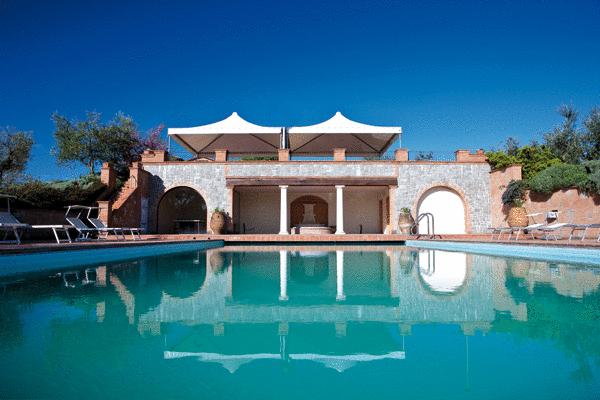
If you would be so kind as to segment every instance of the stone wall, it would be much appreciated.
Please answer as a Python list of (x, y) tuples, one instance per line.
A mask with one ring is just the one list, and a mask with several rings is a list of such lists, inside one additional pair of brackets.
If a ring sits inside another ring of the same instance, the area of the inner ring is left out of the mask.
[(149, 186), (147, 221), (149, 231), (156, 231), (158, 204), (164, 193), (175, 187), (184, 186), (195, 189), (205, 199), (208, 212), (207, 221), (210, 221), (210, 217), (213, 210), (218, 207), (223, 209), (231, 215), (232, 211), (232, 200), (225, 182), (225, 165), (214, 163), (173, 163), (171, 164), (144, 164), (144, 169), (152, 175)]
[(397, 176), (397, 167), (394, 163), (388, 162), (382, 162), (378, 163), (372, 162), (361, 163), (357, 162), (349, 162), (345, 163), (335, 162), (314, 162), (306, 161), (304, 162), (262, 163), (232, 164), (227, 165), (226, 172), (228, 176), (264, 176), (287, 177), (299, 176), (316, 177), (334, 176), (343, 177), (361, 177), (365, 176), (382, 177)]
[(293, 176), (316, 177), (398, 177), (398, 188), (391, 193), (393, 216), (397, 215), (401, 207), (409, 207), (416, 212), (420, 198), (427, 190), (437, 186), (444, 186), (453, 189), (462, 197), (466, 207), (466, 224), (468, 232), (484, 232), (490, 225), (490, 206), (489, 175), (490, 169), (488, 163), (437, 163), (409, 162), (403, 163), (387, 161), (349, 162), (306, 162), (239, 162), (217, 163), (146, 163), (143, 168), (152, 175), (149, 192), (148, 213), (148, 226), (150, 231), (156, 228), (156, 219), (158, 203), (163, 194), (170, 189), (179, 186), (186, 186), (197, 190), (206, 201), (210, 219), (211, 211), (216, 207), (224, 208), (231, 216), (233, 209), (233, 197), (232, 190), (226, 187), (226, 177), (289, 177)]
[(462, 198), (465, 205), (466, 231), (474, 233), (485, 232), (490, 225), (490, 201), (489, 178), (490, 166), (486, 163), (469, 164), (455, 163), (439, 163), (434, 164), (420, 163), (408, 163), (398, 166), (398, 188), (396, 194), (396, 211), (403, 207), (408, 207), (412, 210), (413, 214), (417, 212), (420, 200), (425, 192), (434, 187), (446, 187), (452, 189)]

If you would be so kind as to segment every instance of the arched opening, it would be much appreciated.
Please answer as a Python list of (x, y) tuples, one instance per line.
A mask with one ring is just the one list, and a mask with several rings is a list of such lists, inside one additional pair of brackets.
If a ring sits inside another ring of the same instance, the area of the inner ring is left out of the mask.
[(290, 218), (291, 226), (296, 226), (302, 224), (316, 224), (326, 226), (328, 225), (328, 203), (323, 199), (317, 196), (310, 195), (306, 195), (298, 198), (291, 202), (290, 207)]
[(187, 187), (176, 187), (165, 193), (159, 203), (157, 213), (157, 233), (206, 233), (207, 225), (207, 207), (204, 198), (194, 189)]
[[(462, 234), (466, 233), (465, 215), (465, 206), (461, 197), (453, 190), (446, 187), (435, 187), (424, 193), (419, 202), (418, 211), (418, 215), (425, 213), (430, 213), (434, 216), (435, 230), (435, 234)], [(427, 233), (427, 221), (424, 217), (419, 224), (419, 233)]]
[(418, 255), (419, 275), (421, 281), (427, 290), (434, 294), (443, 295), (449, 295), (454, 294), (461, 290), (466, 284), (468, 271), (466, 253), (452, 252), (433, 250), (420, 250)]
[(200, 290), (205, 282), (207, 274), (205, 253), (199, 252), (191, 256), (188, 253), (168, 256), (165, 263), (158, 268), (158, 281), (163, 292), (172, 297), (183, 299), (190, 297)]

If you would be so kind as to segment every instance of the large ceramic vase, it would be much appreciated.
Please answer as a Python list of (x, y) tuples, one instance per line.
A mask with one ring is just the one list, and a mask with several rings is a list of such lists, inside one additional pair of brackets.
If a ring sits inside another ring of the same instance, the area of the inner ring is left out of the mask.
[(211, 217), (210, 223), (210, 227), (214, 235), (215, 234), (223, 234), (225, 229), (226, 221), (226, 217), (224, 213), (222, 212), (214, 212)]
[(400, 213), (398, 221), (398, 228), (401, 234), (403, 234), (408, 235), (413, 233), (413, 227), (415, 222), (414, 219), (410, 213)]
[(524, 227), (528, 226), (528, 218), (527, 213), (524, 207), (520, 207), (513, 206), (509, 210), (507, 221), (509, 226), (514, 227)]

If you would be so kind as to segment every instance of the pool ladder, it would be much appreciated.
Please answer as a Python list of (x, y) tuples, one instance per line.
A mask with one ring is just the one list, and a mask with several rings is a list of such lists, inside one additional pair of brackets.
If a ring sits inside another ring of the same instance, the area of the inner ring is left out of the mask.
[[(423, 213), (418, 215), (416, 220), (412, 228), (414, 232), (417, 232), (417, 239), (421, 238), (421, 236), (425, 236), (430, 239), (435, 239), (436, 237), (441, 238), (441, 236), (435, 234), (435, 225), (434, 218), (433, 214), (429, 213)], [(419, 223), (424, 219), (426, 219), (427, 229), (427, 235), (422, 234), (419, 230)]]

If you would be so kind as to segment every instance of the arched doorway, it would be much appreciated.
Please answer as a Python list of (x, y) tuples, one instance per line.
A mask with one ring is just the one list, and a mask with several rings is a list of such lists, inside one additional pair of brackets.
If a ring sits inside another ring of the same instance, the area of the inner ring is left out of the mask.
[[(199, 228), (199, 233), (205, 233), (207, 225), (207, 210), (206, 203), (202, 196), (194, 189), (187, 187), (175, 187), (164, 194), (159, 203), (157, 213), (157, 233), (197, 233)], [(191, 222), (196, 219), (200, 222)], [(178, 230), (176, 231), (176, 224)]]
[(441, 295), (450, 295), (458, 293), (467, 283), (468, 274), (467, 257), (466, 253), (451, 252), (445, 251), (424, 249), (426, 250), (419, 250), (418, 257), (419, 270), (418, 271), (420, 280), (427, 290), (434, 294)]
[[(418, 211), (418, 215), (425, 213), (430, 213), (434, 216), (435, 230), (435, 234), (462, 234), (466, 233), (465, 215), (465, 206), (461, 197), (452, 189), (445, 187), (435, 187), (424, 193), (419, 202)], [(424, 217), (419, 224), (419, 233), (427, 233), (427, 221)]]
[(315, 221), (310, 223), (328, 226), (328, 203), (318, 196), (306, 195), (298, 198), (291, 202), (290, 209), (290, 218), (291, 226), (296, 226), (304, 222), (303, 221), (305, 211), (305, 205), (314, 205), (314, 213)]

